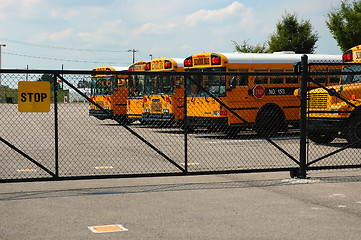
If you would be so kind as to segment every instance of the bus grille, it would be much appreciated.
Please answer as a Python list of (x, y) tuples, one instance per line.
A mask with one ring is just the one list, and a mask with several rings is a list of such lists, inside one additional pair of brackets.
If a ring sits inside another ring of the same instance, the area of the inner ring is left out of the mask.
[(309, 102), (308, 104), (309, 108), (314, 109), (326, 109), (327, 107), (328, 93), (312, 93), (310, 94), (309, 95)]

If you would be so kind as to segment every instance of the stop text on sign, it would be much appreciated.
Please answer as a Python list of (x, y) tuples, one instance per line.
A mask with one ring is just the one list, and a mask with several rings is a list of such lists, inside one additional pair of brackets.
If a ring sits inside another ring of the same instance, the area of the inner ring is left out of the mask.
[(18, 84), (18, 112), (50, 112), (50, 82), (42, 81), (31, 82), (29, 81), (20, 81)]

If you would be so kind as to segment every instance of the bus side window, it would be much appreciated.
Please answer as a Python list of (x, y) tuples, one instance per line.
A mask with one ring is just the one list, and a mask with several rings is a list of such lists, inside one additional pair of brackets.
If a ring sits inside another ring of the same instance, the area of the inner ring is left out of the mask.
[[(280, 75), (281, 76), (270, 76), (270, 84), (283, 84), (284, 80), (284, 76)], [(270, 72), (283, 72), (283, 69), (270, 69)]]
[[(298, 76), (286, 76), (286, 80), (285, 83), (288, 84), (297, 84), (299, 83), (299, 79)], [(294, 72), (293, 69), (285, 69), (285, 72), (289, 73), (293, 73)]]
[[(315, 81), (318, 83), (326, 84), (327, 82), (327, 77), (329, 76), (325, 75), (316, 75), (315, 77)], [(319, 69), (314, 69), (314, 72), (327, 72), (327, 68), (317, 68)]]
[[(243, 87), (248, 86), (249, 76), (247, 75), (234, 75), (229, 77), (229, 84), (230, 88), (241, 87)], [(247, 69), (229, 69), (229, 72), (239, 72), (246, 73), (250, 71)]]
[(240, 87), (248, 86), (248, 76), (246, 75), (239, 75), (237, 76), (231, 76), (230, 79), (230, 86), (231, 88)]
[[(268, 76), (263, 75), (263, 76), (261, 75), (259, 76), (254, 76), (254, 84), (268, 84)], [(254, 69), (254, 72), (268, 72), (268, 69)]]
[[(332, 84), (336, 84), (340, 83), (341, 77), (341, 75), (329, 75), (329, 83)], [(331, 73), (341, 73), (341, 69), (340, 67), (338, 68), (330, 68), (329, 71)]]

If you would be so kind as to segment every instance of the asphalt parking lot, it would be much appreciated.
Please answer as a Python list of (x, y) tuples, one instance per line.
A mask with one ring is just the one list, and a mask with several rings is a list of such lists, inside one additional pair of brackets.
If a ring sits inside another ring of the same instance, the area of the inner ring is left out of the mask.
[[(0, 184), (0, 233), (1, 239), (212, 239), (359, 239), (361, 235), (361, 170), (309, 171), (309, 179), (291, 179), (288, 172), (175, 177), (140, 178), (53, 182), (7, 183)], [(122, 229), (117, 225), (122, 225), (128, 231), (116, 231)], [(95, 226), (101, 233), (93, 232)]]

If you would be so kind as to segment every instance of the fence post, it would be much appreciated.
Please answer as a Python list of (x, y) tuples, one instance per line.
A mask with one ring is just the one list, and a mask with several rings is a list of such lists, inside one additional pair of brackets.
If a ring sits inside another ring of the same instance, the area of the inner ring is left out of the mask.
[(188, 170), (188, 158), (187, 135), (188, 128), (187, 119), (187, 79), (185, 74), (184, 77), (184, 104), (183, 102), (184, 109), (183, 107), (184, 113), (183, 123), (184, 129), (184, 151), (185, 157), (184, 161), (185, 167), (185, 171), (187, 174)]
[(307, 85), (308, 69), (307, 62), (308, 64), (308, 59), (307, 55), (303, 55), (301, 59), (301, 90), (300, 88), (301, 94), (301, 98), (300, 119), (300, 161), (299, 165), (300, 165), (299, 171), (297, 175), (298, 178), (306, 178), (307, 174), (306, 169), (307, 168), (306, 161), (307, 156), (306, 133), (307, 110)]
[(53, 81), (54, 99), (54, 121), (55, 137), (54, 135), (55, 141), (55, 145), (54, 149), (55, 153), (55, 176), (53, 177), (57, 178), (59, 177), (59, 173), (58, 154), (58, 114), (57, 97), (58, 99), (57, 93), (58, 91), (57, 76), (54, 72)]

